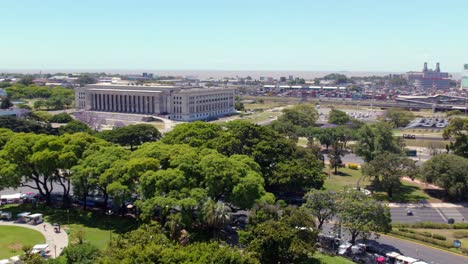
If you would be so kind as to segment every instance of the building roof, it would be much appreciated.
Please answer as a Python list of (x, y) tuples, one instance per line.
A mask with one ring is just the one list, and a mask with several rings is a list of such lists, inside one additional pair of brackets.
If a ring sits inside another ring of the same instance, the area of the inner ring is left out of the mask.
[(106, 88), (99, 89), (91, 88), (93, 89), (88, 89), (88, 91), (102, 91), (119, 92), (134, 92), (151, 93), (159, 93), (162, 91), (152, 90), (136, 90), (125, 89), (127, 90), (121, 89), (104, 89)]

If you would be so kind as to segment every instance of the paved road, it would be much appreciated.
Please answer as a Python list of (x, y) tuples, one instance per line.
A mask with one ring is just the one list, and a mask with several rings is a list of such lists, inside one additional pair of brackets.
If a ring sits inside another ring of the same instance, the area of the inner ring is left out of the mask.
[[(378, 238), (374, 238), (367, 241), (359, 241), (369, 245), (373, 245), (379, 248), (384, 249), (384, 251), (389, 252), (393, 251), (403, 255), (408, 256), (414, 258), (420, 259), (428, 263), (435, 264), (464, 264), (468, 263), (468, 258), (449, 252), (435, 248), (404, 240), (384, 235), (382, 235)], [(329, 223), (324, 226), (324, 232), (327, 233), (331, 231), (332, 227)], [(342, 237), (345, 239), (349, 240), (350, 238), (347, 232), (343, 232)]]
[(428, 263), (435, 264), (464, 264), (468, 263), (468, 258), (453, 253), (430, 247), (425, 246), (412, 242), (383, 235), (376, 239), (369, 242), (371, 244), (378, 245), (389, 248), (389, 250), (398, 249), (396, 252), (398, 252), (403, 255), (415, 258), (420, 259)]
[[(468, 207), (452, 208), (433, 208), (429, 207), (423, 208), (414, 207), (410, 208), (400, 207), (396, 208), (391, 206), (390, 210), (391, 212), (392, 222), (406, 223), (425, 222), (447, 223), (448, 218), (453, 218), (456, 223), (464, 222), (468, 221)], [(411, 210), (414, 214), (411, 216), (407, 216), (407, 210)]]

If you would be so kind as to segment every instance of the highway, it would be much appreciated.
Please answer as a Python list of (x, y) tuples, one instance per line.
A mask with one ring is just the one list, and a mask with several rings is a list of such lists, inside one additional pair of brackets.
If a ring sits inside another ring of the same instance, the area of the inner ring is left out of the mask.
[[(399, 223), (409, 223), (424, 222), (447, 223), (448, 218), (453, 218), (456, 223), (468, 221), (468, 207), (449, 208), (439, 207), (441, 208), (433, 207), (427, 207), (423, 208), (419, 207), (413, 207), (409, 208), (405, 207), (391, 207), (390, 210), (391, 212), (392, 222)], [(414, 214), (411, 216), (407, 216), (407, 210), (411, 210)]]
[[(468, 263), (468, 258), (450, 252), (427, 246), (417, 243), (408, 241), (385, 235), (382, 235), (376, 239), (375, 237), (365, 241), (360, 240), (359, 242), (374, 246), (376, 248), (381, 249), (386, 252), (391, 252), (393, 251), (406, 256), (419, 259), (431, 264), (464, 264)], [(331, 224), (326, 224), (324, 227), (324, 233), (330, 233), (333, 228)], [(350, 240), (348, 233), (343, 231), (342, 236), (345, 240)]]

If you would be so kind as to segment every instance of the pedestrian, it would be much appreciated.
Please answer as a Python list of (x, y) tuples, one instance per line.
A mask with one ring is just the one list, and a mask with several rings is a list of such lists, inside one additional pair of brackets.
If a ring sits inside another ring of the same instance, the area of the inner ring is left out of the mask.
[(46, 231), (46, 225), (45, 224), (43, 225), (44, 231)]

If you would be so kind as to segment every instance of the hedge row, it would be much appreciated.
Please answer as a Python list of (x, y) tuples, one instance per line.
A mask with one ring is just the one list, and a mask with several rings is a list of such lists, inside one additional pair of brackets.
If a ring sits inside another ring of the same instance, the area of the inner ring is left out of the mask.
[(403, 232), (395, 230), (391, 232), (393, 233), (393, 234), (409, 238), (424, 242), (436, 245), (441, 247), (448, 248), (454, 248), (453, 243), (445, 241), (438, 240), (436, 239), (423, 236), (416, 234)]
[(458, 239), (467, 238), (468, 238), (468, 231), (462, 230), (460, 231), (455, 231), (453, 234), (454, 237)]
[(358, 170), (359, 168), (360, 167), (356, 164), (348, 164), (348, 168), (354, 170)]
[(468, 229), (468, 223), (463, 223), (447, 224), (443, 223), (423, 222), (420, 222), (416, 223), (410, 223), (412, 224), (404, 223), (397, 223), (393, 224), (394, 227), (399, 228), (411, 228), (432, 229)]
[(440, 240), (447, 240), (445, 236), (438, 234), (434, 234), (430, 232), (424, 231), (420, 232), (420, 231), (413, 230), (405, 228), (399, 228), (398, 231), (403, 232), (414, 234), (430, 238), (432, 238)]

